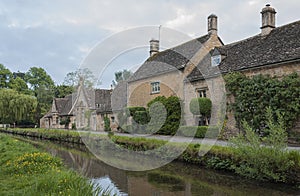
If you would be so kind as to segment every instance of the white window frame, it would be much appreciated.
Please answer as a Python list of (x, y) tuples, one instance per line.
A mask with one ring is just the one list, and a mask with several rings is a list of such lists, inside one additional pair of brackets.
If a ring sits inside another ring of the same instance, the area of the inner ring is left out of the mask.
[(196, 89), (197, 95), (199, 98), (206, 98), (207, 96), (208, 89), (206, 88), (202, 88), (200, 89)]
[(160, 82), (158, 81), (154, 82), (151, 82), (151, 94), (161, 93), (160, 92)]
[(221, 55), (215, 55), (211, 57), (211, 65), (214, 66), (218, 66), (221, 62)]

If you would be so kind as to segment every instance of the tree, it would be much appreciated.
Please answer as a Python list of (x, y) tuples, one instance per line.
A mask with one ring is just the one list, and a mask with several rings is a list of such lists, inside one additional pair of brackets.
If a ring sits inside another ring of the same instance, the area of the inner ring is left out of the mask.
[(35, 91), (41, 87), (43, 87), (46, 89), (50, 90), (54, 89), (54, 82), (51, 77), (51, 76), (47, 74), (47, 73), (43, 68), (37, 67), (32, 67), (26, 72), (25, 76), (25, 80), (29, 85), (30, 88), (34, 91)]
[(9, 85), (10, 81), (13, 77), (13, 76), (10, 70), (5, 67), (4, 65), (0, 64), (0, 88), (9, 88)]
[(28, 95), (21, 94), (14, 90), (10, 89), (0, 89), (0, 122), (3, 123), (13, 123), (24, 120), (29, 120), (33, 118), (32, 114), (33, 114), (35, 110), (37, 105), (37, 101), (35, 97)]
[(13, 89), (20, 93), (27, 94), (27, 95), (31, 95), (32, 93), (32, 91), (30, 91), (27, 84), (24, 80), (19, 77), (16, 77), (11, 80), (9, 85), (10, 89)]
[(125, 69), (122, 71), (115, 72), (115, 79), (112, 81), (112, 85), (115, 86), (119, 83), (118, 82), (122, 81), (126, 81), (127, 80), (131, 77), (133, 73), (132, 72)]
[(211, 114), (212, 104), (211, 100), (207, 98), (193, 98), (190, 103), (190, 105), (189, 107), (192, 114), (196, 115), (200, 115), (204, 117), (206, 122), (206, 125), (208, 125), (208, 118), (209, 118)]
[(67, 86), (71, 86), (74, 87), (78, 85), (80, 80), (80, 78), (84, 80), (84, 86), (87, 87), (91, 87), (95, 85), (96, 79), (94, 75), (89, 69), (85, 68), (83, 69), (79, 69), (73, 72), (69, 72), (64, 79), (63, 85)]
[(74, 89), (74, 87), (65, 85), (57, 85), (55, 88), (55, 97), (58, 98), (62, 98), (68, 95), (73, 93)]
[(35, 119), (38, 124), (40, 118), (49, 111), (50, 108), (54, 97), (54, 93), (55, 87), (54, 82), (51, 77), (52, 76), (48, 75), (46, 71), (42, 68), (35, 67), (31, 67), (28, 72), (25, 73), (25, 79), (29, 86), (32, 90), (34, 94), (37, 99), (38, 103), (35, 115)]

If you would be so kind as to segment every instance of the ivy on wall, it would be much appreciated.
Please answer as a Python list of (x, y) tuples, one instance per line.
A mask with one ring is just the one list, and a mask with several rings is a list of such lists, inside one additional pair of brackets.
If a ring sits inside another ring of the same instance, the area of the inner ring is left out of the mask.
[(283, 114), (284, 122), (288, 130), (292, 127), (300, 115), (300, 78), (298, 74), (294, 73), (286, 76), (281, 79), (275, 78), (268, 75), (258, 75), (251, 77), (247, 77), (241, 73), (235, 72), (226, 75), (225, 78), (227, 91), (228, 91), (230, 95), (234, 96), (234, 103), (230, 103), (230, 107), (234, 112), (235, 118), (237, 122), (237, 126), (240, 127), (242, 120), (246, 120), (249, 125), (255, 129), (255, 131), (261, 134), (267, 134), (262, 131), (267, 127), (265, 111), (267, 107), (270, 107), (273, 112), (273, 116), (277, 116), (274, 113), (279, 112)]

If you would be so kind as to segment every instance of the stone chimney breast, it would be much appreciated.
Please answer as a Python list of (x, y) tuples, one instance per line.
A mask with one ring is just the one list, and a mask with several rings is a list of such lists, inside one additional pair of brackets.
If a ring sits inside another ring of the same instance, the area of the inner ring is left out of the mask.
[(159, 40), (151, 39), (150, 42), (150, 57), (158, 53), (159, 51)]
[(270, 4), (267, 4), (262, 10), (261, 12), (262, 16), (262, 22), (261, 31), (261, 35), (266, 35), (270, 33), (275, 27), (275, 17), (276, 13), (275, 9), (270, 6)]
[(208, 34), (210, 34), (217, 35), (217, 16), (213, 14), (212, 13), (209, 17), (208, 15)]

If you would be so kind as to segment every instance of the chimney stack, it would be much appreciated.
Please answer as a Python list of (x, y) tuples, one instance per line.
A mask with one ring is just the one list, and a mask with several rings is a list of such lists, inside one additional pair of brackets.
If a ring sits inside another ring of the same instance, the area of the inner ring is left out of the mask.
[(159, 40), (151, 39), (150, 42), (150, 57), (151, 57), (159, 52)]
[(217, 16), (213, 14), (212, 13), (209, 17), (208, 15), (208, 34), (217, 35)]
[(262, 20), (261, 35), (266, 35), (270, 33), (275, 27), (275, 16), (276, 12), (275, 9), (270, 6), (270, 4), (267, 4), (266, 7), (263, 8), (261, 12), (262, 16)]

